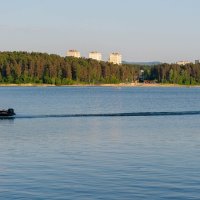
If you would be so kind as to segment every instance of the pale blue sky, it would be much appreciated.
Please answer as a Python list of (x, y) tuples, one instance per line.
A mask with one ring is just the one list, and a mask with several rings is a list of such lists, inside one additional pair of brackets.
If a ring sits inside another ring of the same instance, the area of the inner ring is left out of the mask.
[(200, 58), (200, 0), (0, 0), (0, 51), (12, 51), (16, 50), (29, 51), (35, 51), (59, 54), (63, 56), (68, 49), (76, 49), (80, 50), (83, 56), (87, 56), (90, 51), (95, 50), (102, 52), (104, 60), (108, 58), (109, 52), (118, 51), (123, 55), (123, 60), (132, 61), (151, 61), (174, 62), (178, 60), (188, 60), (193, 61)]

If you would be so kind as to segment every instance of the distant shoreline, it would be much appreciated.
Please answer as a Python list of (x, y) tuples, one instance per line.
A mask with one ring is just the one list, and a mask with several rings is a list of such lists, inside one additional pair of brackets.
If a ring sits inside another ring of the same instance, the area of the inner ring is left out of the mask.
[(0, 87), (200, 87), (200, 85), (188, 85), (170, 84), (152, 83), (153, 84), (147, 83), (121, 83), (117, 84), (81, 84), (65, 85), (61, 85), (43, 84), (0, 84)]

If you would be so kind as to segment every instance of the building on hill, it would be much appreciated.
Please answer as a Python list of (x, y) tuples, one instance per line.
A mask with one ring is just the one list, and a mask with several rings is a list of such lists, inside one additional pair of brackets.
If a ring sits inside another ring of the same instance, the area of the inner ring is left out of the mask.
[(92, 59), (99, 61), (103, 60), (102, 59), (102, 54), (98, 52), (94, 51), (89, 53), (89, 58)]
[(81, 56), (79, 51), (75, 50), (68, 50), (67, 53), (68, 58), (69, 57), (73, 57), (80, 58)]
[(118, 64), (118, 65), (122, 64), (122, 55), (118, 53), (111, 53), (109, 58), (109, 62), (114, 64)]
[(192, 62), (186, 61), (179, 61), (175, 63), (178, 65), (183, 65), (190, 64)]

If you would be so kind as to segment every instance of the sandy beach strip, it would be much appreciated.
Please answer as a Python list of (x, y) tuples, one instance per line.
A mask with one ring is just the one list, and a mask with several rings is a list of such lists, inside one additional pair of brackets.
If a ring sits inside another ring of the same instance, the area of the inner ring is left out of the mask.
[(110, 84), (80, 84), (66, 85), (62, 85), (44, 84), (34, 84), (30, 83), (28, 84), (0, 84), (0, 87), (200, 87), (200, 85), (188, 85), (170, 84), (152, 83), (128, 83)]

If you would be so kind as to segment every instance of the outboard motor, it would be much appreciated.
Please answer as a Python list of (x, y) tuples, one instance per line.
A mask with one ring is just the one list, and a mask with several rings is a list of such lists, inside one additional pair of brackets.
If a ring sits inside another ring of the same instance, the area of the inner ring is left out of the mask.
[(14, 109), (10, 108), (8, 110), (8, 114), (11, 115), (15, 115)]

